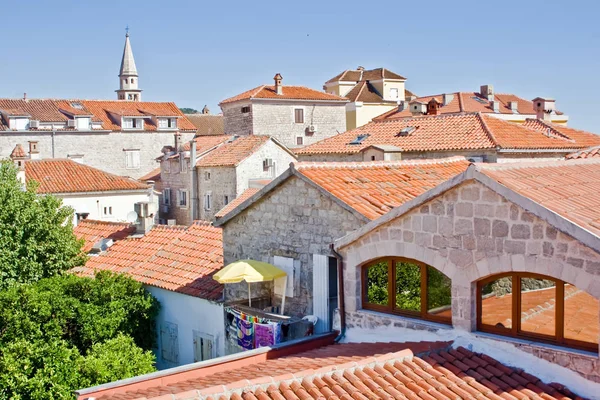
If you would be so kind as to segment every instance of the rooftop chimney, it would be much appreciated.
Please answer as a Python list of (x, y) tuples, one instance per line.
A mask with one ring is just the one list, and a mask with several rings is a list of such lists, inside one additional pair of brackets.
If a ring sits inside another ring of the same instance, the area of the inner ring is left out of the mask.
[(443, 106), (447, 106), (454, 98), (454, 94), (443, 94)]
[(39, 159), (40, 157), (38, 146), (38, 141), (29, 141), (29, 158), (32, 160)]
[(423, 103), (419, 101), (414, 101), (409, 104), (411, 113), (413, 116), (417, 116), (425, 114), (427, 111), (427, 104)]
[(538, 97), (532, 100), (534, 108), (536, 112), (536, 118), (542, 120), (546, 121), (551, 122), (551, 115), (555, 113), (555, 100), (550, 98), (544, 98)]
[(206, 106), (208, 105), (205, 105), (201, 112), (201, 113), (207, 115), (205, 114), (210, 114), (210, 111), (208, 107)]
[(493, 101), (494, 99), (494, 90), (493, 85), (489, 84), (485, 85), (480, 86), (480, 93), (483, 97), (487, 98), (488, 101)]
[(175, 140), (174, 144), (175, 152), (180, 152), (181, 149), (180, 148), (182, 145), (182, 137), (181, 133), (177, 132), (174, 136)]
[(23, 96), (23, 99), (26, 103), (28, 101), (27, 98), (27, 93), (25, 92)]
[(154, 205), (155, 207), (153, 192), (154, 188), (150, 187), (151, 192), (149, 196), (149, 202), (139, 202), (134, 204), (134, 209), (138, 217), (136, 225), (136, 233), (141, 234), (145, 234), (149, 232), (152, 228), (154, 224)]
[(408, 105), (408, 101), (404, 100), (406, 101), (400, 101), (398, 102), (398, 106), (397, 111), (400, 112), (401, 112), (409, 107)]
[(275, 86), (275, 90), (277, 95), (281, 95), (283, 94), (282, 89), (282, 77), (280, 73), (277, 73), (274, 77)]
[(438, 115), (439, 102), (434, 98), (433, 98), (428, 102), (427, 107), (427, 114), (430, 115)]
[(22, 144), (17, 144), (9, 156), (17, 168), (18, 169), (17, 174), (17, 179), (23, 184), (25, 184), (25, 161), (27, 157), (21, 145)]
[(491, 106), (495, 114), (496, 113), (500, 113), (500, 102), (498, 101), (492, 100), (491, 102)]

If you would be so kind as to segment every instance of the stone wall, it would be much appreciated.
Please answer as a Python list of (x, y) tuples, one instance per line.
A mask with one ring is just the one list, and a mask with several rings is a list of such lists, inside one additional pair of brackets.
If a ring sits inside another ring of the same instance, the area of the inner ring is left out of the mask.
[[(235, 167), (209, 167), (203, 168), (197, 167), (199, 210), (199, 218), (206, 221), (213, 221), (215, 214), (225, 206), (224, 197), (229, 195), (229, 201), (233, 200), (238, 194), (236, 192), (237, 180)], [(211, 194), (212, 203), (210, 209), (206, 209), (205, 196), (207, 193)], [(206, 180), (205, 173), (210, 171), (210, 180)]]
[[(175, 219), (178, 225), (189, 225), (192, 223), (191, 212), (191, 179), (189, 166), (186, 166), (185, 171), (181, 172), (180, 167), (179, 158), (175, 158), (161, 162), (161, 185), (163, 189), (170, 187), (171, 191), (170, 206), (168, 206), (168, 212), (165, 212), (165, 201), (164, 196), (161, 196), (161, 207), (159, 215), (161, 219)], [(179, 206), (177, 194), (180, 189), (188, 190), (188, 205), (184, 207)], [(170, 169), (167, 169), (167, 163), (170, 163)], [(185, 162), (189, 162), (188, 158)]]
[[(293, 175), (252, 206), (223, 225), (224, 264), (247, 258), (273, 263), (273, 256), (291, 257), (300, 264), (296, 272), (298, 279), (294, 279), (294, 298), (286, 297), (286, 313), (300, 316), (312, 313), (312, 263), (313, 254), (330, 255), (329, 246), (335, 238), (341, 237), (363, 225), (364, 221), (342, 207), (311, 184)], [(247, 284), (225, 286), (225, 300), (247, 299)], [(253, 295), (259, 295), (258, 288), (254, 285), (251, 290)], [(281, 298), (274, 298), (274, 304), (280, 304)], [(271, 286), (266, 286), (265, 290), (270, 291)]]
[[(107, 133), (58, 131), (53, 135), (51, 131), (39, 131), (19, 132), (5, 131), (0, 136), (0, 157), (7, 158), (17, 143), (23, 144), (24, 150), (28, 151), (28, 141), (39, 141), (40, 158), (52, 158), (54, 149), (54, 158), (65, 158), (76, 155), (82, 155), (81, 163), (115, 174), (138, 178), (158, 167), (156, 158), (161, 155), (161, 149), (167, 145), (173, 145), (174, 139), (174, 132), (115, 132)], [(126, 156), (124, 150), (128, 149), (140, 150), (140, 169), (127, 169), (125, 163)], [(182, 133), (183, 141), (190, 141), (195, 133)]]
[[(242, 101), (229, 104), (221, 105), (221, 108), (223, 113), (224, 129), (224, 133), (228, 135), (239, 135), (241, 136), (253, 134), (252, 118), (253, 114), (253, 108), (250, 101)], [(250, 106), (250, 113), (242, 113), (242, 107)]]
[[(284, 102), (270, 102), (253, 102), (252, 106), (253, 130), (254, 135), (267, 135), (275, 138), (290, 148), (298, 147), (296, 137), (301, 137), (305, 146), (346, 131), (345, 103), (312, 103), (299, 101), (298, 103)], [(304, 109), (304, 123), (295, 123), (294, 112), (298, 108)], [(315, 133), (309, 133), (306, 128), (312, 124), (317, 128)]]
[[(348, 324), (359, 324), (361, 309), (361, 266), (370, 261), (385, 256), (398, 256), (417, 260), (433, 266), (452, 279), (452, 318), (454, 327), (474, 331), (476, 327), (476, 281), (485, 277), (511, 271), (531, 272), (553, 277), (572, 284), (600, 300), (600, 255), (551, 225), (477, 182), (467, 182), (377, 228), (340, 250), (345, 257), (345, 297)], [(578, 357), (592, 360), (597, 367), (597, 356), (563, 356), (552, 355), (552, 360), (568, 368)], [(548, 358), (552, 350), (531, 350), (532, 353)], [(592, 375), (600, 382), (600, 372), (597, 368)], [(391, 316), (395, 320), (402, 320), (402, 317)], [(564, 351), (567, 355), (580, 353)]]

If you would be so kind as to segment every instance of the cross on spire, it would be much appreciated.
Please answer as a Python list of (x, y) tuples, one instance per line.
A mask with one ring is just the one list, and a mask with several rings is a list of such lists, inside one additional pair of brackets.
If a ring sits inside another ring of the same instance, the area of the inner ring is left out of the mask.
[(129, 37), (129, 29), (128, 24), (125, 29), (126, 31), (126, 37)]

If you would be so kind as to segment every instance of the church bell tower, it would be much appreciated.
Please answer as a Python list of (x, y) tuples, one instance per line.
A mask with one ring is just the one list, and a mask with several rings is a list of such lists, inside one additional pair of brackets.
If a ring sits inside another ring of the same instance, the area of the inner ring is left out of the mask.
[(138, 88), (138, 74), (130, 42), (128, 30), (127, 28), (125, 43), (119, 76), (119, 89), (115, 91), (117, 92), (118, 100), (141, 101), (141, 94), (142, 90)]

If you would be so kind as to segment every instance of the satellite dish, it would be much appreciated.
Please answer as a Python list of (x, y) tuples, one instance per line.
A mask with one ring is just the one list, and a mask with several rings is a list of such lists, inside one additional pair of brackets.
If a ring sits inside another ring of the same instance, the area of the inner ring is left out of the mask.
[(129, 223), (133, 224), (137, 223), (138, 217), (137, 213), (135, 211), (131, 211), (127, 213), (126, 219)]

